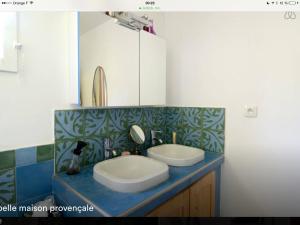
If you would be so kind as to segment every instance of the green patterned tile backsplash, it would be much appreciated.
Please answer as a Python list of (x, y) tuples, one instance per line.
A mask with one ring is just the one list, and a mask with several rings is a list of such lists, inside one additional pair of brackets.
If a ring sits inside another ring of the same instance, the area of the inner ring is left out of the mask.
[(54, 158), (54, 145), (44, 145), (42, 146), (37, 146), (37, 153), (36, 151), (37, 157), (36, 155), (37, 162), (40, 162), (50, 160)]
[(146, 135), (146, 141), (139, 149), (145, 149), (149, 147), (151, 143), (150, 136), (150, 130), (155, 129), (160, 130), (165, 129), (165, 107), (148, 107), (146, 108), (118, 108), (96, 109), (71, 110), (55, 112), (55, 146), (56, 172), (65, 171), (72, 157), (72, 151), (76, 146), (76, 141), (81, 140), (87, 142), (88, 146), (84, 148), (81, 158), (81, 166), (84, 166), (95, 163), (104, 159), (103, 140), (105, 138), (110, 138), (113, 143), (113, 147), (119, 151), (130, 150), (136, 146), (129, 139), (129, 130), (131, 125), (137, 124), (143, 129)]
[(87, 142), (88, 146), (83, 151), (81, 158), (81, 167), (98, 162), (104, 159), (103, 138), (110, 138), (113, 142), (113, 147), (119, 151), (130, 150), (135, 147), (128, 137), (130, 126), (136, 124), (140, 126), (145, 131), (146, 141), (139, 149), (144, 150), (151, 146), (150, 133), (151, 129), (163, 131), (163, 138), (165, 143), (171, 143), (171, 136), (173, 131), (177, 132), (177, 143), (201, 148), (207, 151), (220, 152), (224, 152), (224, 118), (225, 110), (222, 108), (206, 108), (184, 107), (131, 107), (127, 108), (107, 108), (91, 109), (69, 110), (60, 110), (55, 112), (55, 150), (56, 172), (65, 171), (72, 157), (72, 151), (76, 146), (76, 141), (81, 140)]
[(10, 169), (0, 170), (0, 205), (13, 204), (16, 202), (16, 195), (15, 176), (15, 169), (13, 168)]
[(0, 170), (11, 168), (15, 166), (15, 152), (14, 150), (10, 150), (10, 151), (1, 152), (0, 155)]
[(225, 110), (222, 108), (206, 108), (184, 107), (166, 107), (166, 141), (171, 144), (172, 140), (172, 132), (176, 132), (177, 139), (177, 143), (180, 144), (196, 147), (208, 151), (223, 153), (224, 151), (224, 138), (225, 116)]

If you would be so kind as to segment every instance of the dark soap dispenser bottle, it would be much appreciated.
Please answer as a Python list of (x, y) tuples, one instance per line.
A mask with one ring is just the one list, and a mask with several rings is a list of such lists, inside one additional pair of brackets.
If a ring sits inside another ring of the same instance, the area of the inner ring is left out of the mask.
[(67, 170), (67, 174), (69, 175), (73, 175), (79, 173), (80, 171), (80, 162), (79, 157), (81, 153), (83, 148), (87, 145), (87, 143), (82, 141), (78, 141), (77, 143), (77, 147), (73, 150), (73, 154), (72, 159), (69, 166)]

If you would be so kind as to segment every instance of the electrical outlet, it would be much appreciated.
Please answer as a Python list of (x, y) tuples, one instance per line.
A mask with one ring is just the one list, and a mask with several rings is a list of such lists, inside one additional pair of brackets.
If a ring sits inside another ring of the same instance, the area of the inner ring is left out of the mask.
[(246, 117), (253, 118), (257, 117), (257, 106), (252, 105), (250, 106), (251, 105), (246, 105), (244, 109), (244, 116)]

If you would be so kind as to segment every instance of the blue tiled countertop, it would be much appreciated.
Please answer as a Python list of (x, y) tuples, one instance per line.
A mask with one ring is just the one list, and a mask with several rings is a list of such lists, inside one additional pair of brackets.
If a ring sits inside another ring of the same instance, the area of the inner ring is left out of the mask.
[(186, 167), (169, 167), (169, 179), (162, 183), (152, 188), (142, 192), (136, 193), (124, 193), (116, 192), (102, 185), (93, 179), (93, 167), (84, 168), (79, 174), (70, 176), (63, 173), (55, 175), (53, 184), (54, 194), (64, 201), (71, 202), (66, 199), (70, 197), (70, 192), (79, 199), (80, 202), (93, 205), (97, 212), (97, 216), (141, 216), (145, 215), (162, 203), (175, 195), (209, 172), (213, 170), (219, 169), (221, 164), (224, 160), (223, 154), (207, 152), (206, 151), (204, 160), (192, 166)]

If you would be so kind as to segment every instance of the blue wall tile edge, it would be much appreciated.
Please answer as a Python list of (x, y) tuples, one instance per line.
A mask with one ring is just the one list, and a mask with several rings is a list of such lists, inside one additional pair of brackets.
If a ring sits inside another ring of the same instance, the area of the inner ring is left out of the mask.
[(36, 147), (31, 147), (29, 148), (25, 148), (19, 149), (15, 151), (16, 163), (16, 167), (24, 166), (33, 164), (37, 163), (37, 155), (36, 157), (37, 152)]
[(103, 211), (96, 206), (94, 205), (86, 199), (82, 197), (78, 197), (79, 194), (67, 185), (54, 177), (53, 182), (53, 193), (54, 195), (56, 200), (58, 200), (57, 204), (59, 205), (61, 204), (65, 206), (82, 206), (87, 204), (93, 206), (94, 210), (93, 212), (87, 212), (83, 214), (80, 214), (75, 212), (71, 213), (66, 212), (65, 211), (64, 216), (70, 217), (71, 216), (75, 217), (86, 216), (90, 216), (95, 217), (111, 216), (107, 214), (103, 215)]
[[(22, 184), (17, 185), (17, 171), (28, 166), (40, 165), (48, 161), (52, 161), (51, 166), (54, 167), (54, 153), (49, 149), (53, 149), (54, 144), (47, 144), (45, 145), (40, 145), (31, 147), (21, 148), (14, 150), (10, 150), (12, 156), (11, 156), (10, 160), (13, 160), (9, 168), (5, 168), (0, 170), (0, 205), (4, 206), (9, 204), (14, 205), (25, 203), (28, 201), (32, 202), (42, 200), (39, 195), (33, 196), (29, 199), (24, 199), (20, 200), (17, 195), (17, 190)], [(42, 154), (42, 158), (40, 157), (38, 161), (38, 148), (40, 148), (39, 153), (53, 153), (45, 156), (45, 154)], [(48, 178), (51, 179), (54, 173), (53, 172), (50, 174), (48, 174)], [(37, 169), (32, 173), (37, 174), (41, 172)], [(6, 151), (0, 153), (1, 154), (6, 154)], [(44, 152), (45, 146), (48, 150)], [(48, 160), (47, 157), (53, 158)], [(48, 194), (52, 193), (51, 192), (47, 193)]]
[(17, 204), (21, 204), (26, 202), (30, 200), (38, 198), (39, 196), (43, 196), (48, 195), (52, 193), (52, 177), (54, 173), (54, 160), (50, 160), (26, 166), (18, 167), (16, 169), (16, 186), (17, 200)]

